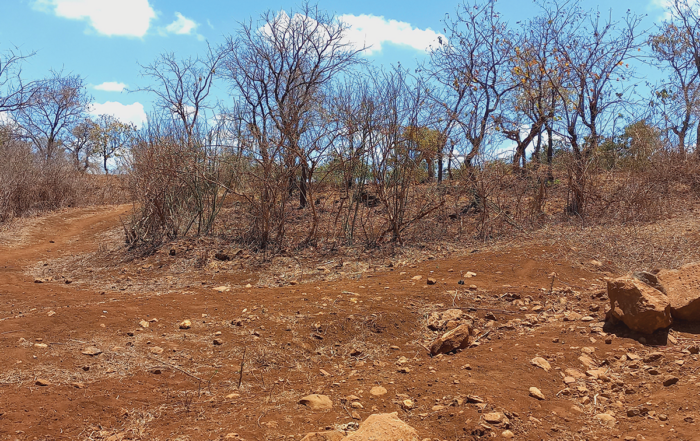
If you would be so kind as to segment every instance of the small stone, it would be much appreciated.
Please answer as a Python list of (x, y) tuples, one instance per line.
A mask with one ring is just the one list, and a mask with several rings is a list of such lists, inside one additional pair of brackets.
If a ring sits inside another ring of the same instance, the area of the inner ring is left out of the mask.
[(226, 286), (217, 286), (219, 287), (215, 287), (212, 289), (218, 292), (226, 292), (230, 291), (230, 287)]
[(101, 354), (103, 352), (99, 348), (92, 346), (84, 348), (81, 352), (82, 354), (92, 356), (96, 356)]
[(509, 430), (506, 430), (501, 433), (501, 436), (506, 439), (511, 439), (515, 436), (513, 432)]
[(179, 328), (182, 329), (190, 329), (192, 325), (191, 321), (187, 319), (185, 320), (184, 320), (179, 324)]
[(438, 281), (434, 278), (428, 278), (426, 281), (427, 285), (435, 285), (437, 282)]
[(356, 401), (351, 403), (351, 407), (355, 409), (362, 409), (364, 408), (362, 404), (359, 402)]
[(75, 388), (80, 389), (85, 389), (87, 386), (83, 383), (78, 382), (74, 382), (70, 384)]
[(668, 416), (664, 414), (660, 414), (658, 417), (659, 420), (663, 422), (667, 421), (668, 420)]
[(541, 357), (535, 357), (530, 361), (532, 365), (536, 366), (548, 372), (551, 370), (551, 366), (548, 361)]
[(437, 412), (445, 409), (446, 407), (447, 406), (440, 405), (436, 405), (431, 408), (431, 409), (433, 412)]
[(374, 386), (376, 387), (372, 387), (370, 391), (370, 394), (374, 396), (381, 396), (386, 394), (388, 392), (387, 391), (384, 387), (380, 386)]
[(148, 321), (142, 320), (139, 323), (139, 325), (143, 328), (149, 328), (150, 325)]
[(150, 352), (153, 354), (158, 355), (163, 353), (163, 348), (157, 346), (153, 346), (155, 347), (150, 348)]
[(50, 386), (51, 384), (48, 380), (42, 379), (37, 379), (35, 383), (38, 386), (47, 387), (45, 386)]
[(235, 399), (240, 397), (240, 394), (236, 393), (232, 393), (227, 395), (226, 394), (226, 399)]
[(57, 313), (54, 311), (49, 311), (47, 314), (48, 317), (51, 317), (55, 315)]
[(403, 408), (408, 410), (413, 408), (414, 407), (414, 403), (413, 401), (409, 399), (406, 399), (402, 401), (402, 406)]
[(614, 427), (616, 423), (616, 419), (613, 416), (606, 413), (602, 413), (595, 416), (595, 418), (599, 420), (600, 423), (608, 427)]
[(360, 420), (361, 418), (360, 414), (358, 412), (354, 411), (351, 414), (352, 418), (356, 420)]
[(534, 387), (530, 387), (529, 390), (529, 395), (539, 400), (545, 400), (545, 396), (543, 394), (538, 388)]
[(218, 346), (223, 345), (223, 340), (218, 338), (213, 340), (213, 345)]
[(509, 422), (508, 418), (502, 413), (500, 412), (491, 412), (493, 413), (488, 413), (483, 415), (483, 418), (487, 423), (496, 425)]
[(313, 394), (304, 397), (300, 399), (299, 403), (307, 407), (312, 410), (317, 410), (332, 409), (332, 402), (330, 398), (325, 395)]
[(48, 348), (48, 345), (43, 343), (34, 343), (34, 347), (42, 349), (44, 349)]
[(669, 376), (664, 379), (663, 384), (664, 386), (668, 387), (675, 384), (679, 381), (679, 378), (674, 376)]
[(422, 276), (421, 275), (417, 275), (411, 278), (413, 279), (410, 280), (418, 281), (422, 279)]

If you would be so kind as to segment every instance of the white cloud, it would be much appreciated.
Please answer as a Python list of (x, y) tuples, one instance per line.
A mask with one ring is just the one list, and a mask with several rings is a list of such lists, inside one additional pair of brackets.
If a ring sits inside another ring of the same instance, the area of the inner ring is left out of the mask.
[(36, 0), (35, 7), (46, 12), (53, 12), (56, 16), (76, 20), (85, 20), (100, 34), (112, 36), (143, 37), (149, 29), (151, 20), (156, 18), (156, 13), (150, 5), (148, 0)]
[(407, 46), (420, 51), (425, 51), (432, 45), (436, 45), (438, 38), (442, 36), (429, 28), (421, 29), (413, 27), (410, 23), (393, 20), (387, 20), (383, 16), (346, 14), (339, 16), (340, 20), (349, 26), (347, 33), (347, 39), (357, 47), (368, 46), (364, 53), (368, 55), (381, 51), (384, 43)]
[(165, 28), (167, 32), (177, 34), (183, 35), (187, 35), (191, 34), (193, 30), (197, 28), (198, 24), (192, 20), (185, 17), (180, 12), (176, 12), (176, 20), (170, 24)]
[(139, 128), (147, 121), (147, 115), (142, 104), (138, 102), (132, 104), (126, 105), (119, 102), (108, 101), (104, 103), (92, 103), (89, 113), (92, 115), (97, 116), (105, 114), (111, 115), (125, 123), (131, 122)]
[(122, 92), (127, 86), (126, 84), (119, 82), (104, 82), (104, 83), (94, 86), (94, 89), (103, 91), (112, 92)]

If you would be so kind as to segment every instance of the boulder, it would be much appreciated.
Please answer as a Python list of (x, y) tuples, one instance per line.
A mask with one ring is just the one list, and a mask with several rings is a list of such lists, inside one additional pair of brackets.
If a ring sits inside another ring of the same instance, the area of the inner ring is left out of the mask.
[(344, 433), (337, 431), (326, 431), (324, 432), (309, 433), (300, 441), (341, 441), (344, 437)]
[(457, 349), (463, 349), (469, 347), (470, 341), (471, 327), (467, 324), (463, 324), (444, 334), (435, 340), (431, 346), (430, 350), (432, 356), (451, 352)]
[(299, 403), (307, 407), (312, 410), (323, 410), (332, 408), (332, 401), (328, 396), (324, 395), (313, 394), (304, 397), (300, 399)]
[(607, 289), (611, 307), (610, 315), (615, 319), (622, 321), (626, 326), (635, 331), (649, 335), (658, 329), (667, 328), (672, 324), (671, 308), (668, 298), (660, 291), (635, 278), (629, 277), (623, 277), (616, 279), (607, 279)]
[(427, 321), (428, 328), (435, 331), (444, 330), (446, 327), (448, 322), (461, 320), (464, 314), (462, 310), (458, 309), (452, 309), (442, 312), (434, 312), (429, 315)]
[(700, 262), (690, 264), (686, 265), (677, 270), (661, 270), (655, 275), (666, 292), (671, 306), (671, 315), (675, 318), (688, 321), (700, 321)]
[(359, 429), (342, 440), (344, 441), (419, 441), (420, 439), (415, 429), (408, 425), (398, 418), (397, 412), (386, 414), (375, 414), (370, 416), (360, 425)]

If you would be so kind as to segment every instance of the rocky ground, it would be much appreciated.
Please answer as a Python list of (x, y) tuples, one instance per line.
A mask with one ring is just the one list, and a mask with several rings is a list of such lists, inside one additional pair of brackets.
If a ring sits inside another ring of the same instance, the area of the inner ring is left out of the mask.
[(120, 251), (119, 216), (127, 207), (73, 209), (33, 220), (2, 234), (0, 244), (0, 439), (169, 440), (300, 440), (312, 432), (335, 432), (306, 439), (374, 439), (464, 440), (489, 438), (579, 440), (700, 440), (700, 363), (698, 359), (700, 325), (678, 320), (648, 336), (604, 321), (609, 302), (605, 278), (619, 275), (604, 272), (600, 261), (562, 260), (549, 245), (532, 243), (428, 255), (423, 260), (339, 261), (320, 262), (302, 276), (290, 268), (273, 268), (266, 274), (250, 263), (256, 258), (244, 252), (185, 269), (180, 250), (173, 249), (118, 265), (102, 265), (101, 256)]

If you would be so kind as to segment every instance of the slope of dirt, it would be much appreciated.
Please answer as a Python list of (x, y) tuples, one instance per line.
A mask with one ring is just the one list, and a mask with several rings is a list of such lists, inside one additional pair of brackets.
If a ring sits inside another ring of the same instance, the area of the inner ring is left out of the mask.
[[(370, 266), (341, 278), (319, 277), (277, 287), (259, 287), (250, 268), (206, 275), (184, 273), (185, 281), (172, 279), (172, 265), (157, 264), (171, 257), (164, 255), (82, 276), (65, 264), (93, 258), (119, 227), (119, 216), (126, 206), (69, 210), (42, 218), (13, 233), (20, 239), (0, 242), (0, 439), (208, 440), (219, 439), (301, 439), (306, 433), (326, 429), (353, 430), (372, 413), (396, 412), (425, 439), (442, 440), (502, 438), (512, 432), (516, 439), (606, 440), (611, 439), (699, 440), (697, 424), (700, 388), (697, 327), (685, 323), (646, 338), (603, 323), (606, 302), (603, 275), (596, 266), (550, 258), (558, 253), (549, 245), (525, 245), (436, 258), (415, 264)], [(431, 357), (426, 349), (441, 332), (427, 328), (430, 313), (460, 308), (477, 331), (476, 344), (458, 353)], [(297, 402), (310, 393), (329, 395), (334, 405), (330, 410), (311, 411)], [(532, 363), (537, 356), (549, 362), (548, 371)], [(537, 387), (546, 399), (530, 397), (529, 388)], [(341, 268), (321, 268), (318, 273), (339, 272)], [(494, 411), (505, 416), (498, 422), (491, 422)], [(678, 382), (664, 386), (672, 376)]]

